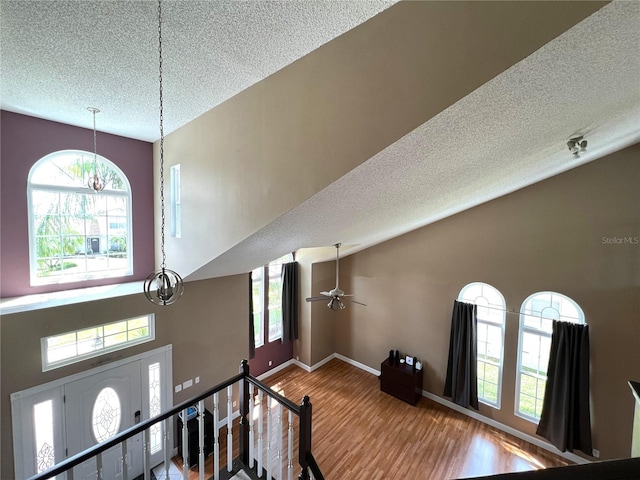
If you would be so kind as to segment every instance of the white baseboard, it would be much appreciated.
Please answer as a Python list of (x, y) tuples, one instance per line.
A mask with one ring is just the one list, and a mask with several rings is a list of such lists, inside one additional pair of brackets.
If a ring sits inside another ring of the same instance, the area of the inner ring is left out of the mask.
[[(448, 400), (427, 391), (423, 390), (421, 395), (442, 405), (459, 412), (502, 431), (532, 444), (564, 458), (577, 464), (583, 464), (590, 463), (590, 460), (584, 458), (571, 452), (561, 452), (554, 446), (540, 439), (503, 424), (469, 409), (464, 408)], [(258, 377), (261, 380), (291, 365), (295, 365), (310, 373), (321, 367), (333, 359), (336, 358), (376, 376), (380, 376), (380, 371), (338, 353), (334, 353), (310, 367), (300, 361), (292, 359)]]
[(335, 353), (334, 356), (339, 359), (345, 362), (361, 369), (376, 376), (380, 376), (380, 371), (372, 368), (366, 365), (339, 354)]
[(302, 365), (301, 363), (295, 360), (291, 359), (287, 361), (262, 374), (257, 377), (256, 378), (261, 381), (266, 378), (286, 368), (291, 365), (298, 365), (298, 366)]
[(469, 409), (460, 406), (448, 400), (423, 390), (421, 395), (451, 409), (464, 414), (479, 421), (518, 438), (564, 458), (577, 464), (582, 464), (591, 463), (589, 460), (570, 452), (562, 452), (552, 445), (540, 439), (503, 424), (494, 420)]
[[(454, 410), (516, 437), (564, 458), (577, 464), (591, 463), (589, 460), (570, 452), (561, 452), (554, 446), (538, 438), (532, 436), (477, 413), (469, 409), (464, 408), (452, 402), (431, 393), (423, 390), (421, 395)], [(377, 376), (380, 376), (380, 371), (374, 369), (340, 354), (335, 353), (327, 359), (336, 358)]]

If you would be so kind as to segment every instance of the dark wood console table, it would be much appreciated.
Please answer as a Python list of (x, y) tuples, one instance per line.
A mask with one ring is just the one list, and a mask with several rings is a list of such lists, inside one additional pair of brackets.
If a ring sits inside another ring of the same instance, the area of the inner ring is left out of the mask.
[(381, 364), (380, 387), (381, 391), (392, 395), (413, 405), (414, 406), (422, 396), (423, 370), (414, 370), (413, 366), (409, 366), (404, 363), (397, 365), (391, 365), (388, 358)]
[[(199, 422), (197, 416), (187, 421), (188, 431), (189, 465), (190, 468), (198, 464), (199, 460)], [(213, 450), (213, 415), (205, 408), (204, 415), (204, 427), (205, 457), (211, 454)], [(183, 422), (179, 417), (177, 421), (178, 426), (177, 433), (177, 437), (178, 455), (182, 457), (182, 430)]]

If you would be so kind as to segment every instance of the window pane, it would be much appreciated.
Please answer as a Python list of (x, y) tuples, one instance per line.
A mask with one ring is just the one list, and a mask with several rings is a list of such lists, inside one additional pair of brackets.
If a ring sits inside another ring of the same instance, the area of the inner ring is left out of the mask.
[[(558, 320), (584, 323), (584, 315), (578, 304), (566, 296), (553, 292), (540, 292), (529, 297), (523, 304), (520, 320), (518, 368), (519, 374), (519, 380), (516, 393), (518, 398), (516, 412), (521, 415), (533, 421), (539, 420), (544, 399), (544, 392), (550, 351), (553, 322)], [(566, 312), (567, 316), (562, 315)]]
[[(106, 180), (107, 188), (99, 194), (92, 193), (86, 185), (87, 172), (84, 152), (65, 151), (52, 154), (36, 163), (30, 173), (28, 188), (30, 200), (30, 217), (31, 227), (30, 252), (32, 263), (31, 282), (35, 285), (128, 275), (132, 274), (132, 259), (126, 250), (131, 238), (129, 223), (130, 211), (129, 195), (114, 194), (118, 191), (128, 192), (128, 184), (122, 173), (118, 172), (115, 166), (105, 159), (98, 157), (98, 167)], [(91, 154), (89, 166), (93, 172), (93, 154)]]
[(49, 400), (39, 403), (33, 406), (33, 418), (35, 430), (36, 469), (36, 473), (42, 472), (54, 466), (55, 464), (55, 453), (53, 419), (53, 400)]
[[(145, 316), (90, 328), (45, 338), (41, 340), (43, 359), (43, 372), (48, 370), (113, 351), (119, 350), (128, 346), (154, 340), (155, 336), (153, 328), (155, 320), (152, 314)], [(127, 326), (139, 326), (138, 328), (127, 328)]]
[(479, 282), (465, 285), (458, 296), (458, 300), (477, 305), (477, 346), (478, 362), (477, 366), (478, 374), (478, 399), (499, 409), (501, 385), (501, 374), (503, 354), (503, 342), (506, 305), (502, 296), (499, 291), (490, 285)]
[[(160, 367), (160, 363), (153, 363), (148, 367), (149, 379), (149, 419), (160, 414), (162, 410), (161, 401), (161, 390)], [(162, 422), (159, 422), (150, 427), (150, 453), (153, 454), (159, 452), (162, 448)]]

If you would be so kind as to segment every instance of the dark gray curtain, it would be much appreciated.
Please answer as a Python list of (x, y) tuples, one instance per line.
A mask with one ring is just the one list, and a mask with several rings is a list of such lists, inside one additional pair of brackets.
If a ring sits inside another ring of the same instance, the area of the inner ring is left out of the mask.
[(588, 325), (555, 321), (553, 326), (546, 386), (541, 417), (536, 433), (547, 439), (561, 451), (581, 450), (592, 456), (592, 444), (590, 418), (589, 383), (589, 342)]
[(252, 278), (252, 274), (250, 271), (249, 276), (249, 337), (249, 357), (250, 359), (255, 357), (255, 338), (254, 325), (253, 304), (253, 300), (252, 291), (253, 287)]
[(466, 408), (470, 406), (478, 410), (477, 382), (477, 305), (454, 301), (451, 328), (450, 342), (447, 371), (445, 384), (444, 395), (450, 397), (453, 402)]
[(283, 327), (283, 341), (292, 341), (298, 339), (298, 282), (299, 272), (298, 262), (288, 262), (282, 266), (282, 305)]

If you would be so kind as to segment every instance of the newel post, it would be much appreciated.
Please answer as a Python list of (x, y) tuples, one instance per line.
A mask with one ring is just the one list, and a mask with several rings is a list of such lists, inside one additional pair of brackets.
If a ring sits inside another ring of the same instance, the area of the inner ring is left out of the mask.
[(312, 438), (311, 434), (312, 430), (312, 405), (308, 396), (304, 396), (300, 408), (299, 448), (299, 463), (302, 469), (298, 478), (298, 480), (309, 480), (310, 478), (308, 468), (308, 463), (306, 457), (307, 452), (311, 452), (312, 442)]
[(245, 358), (241, 363), (239, 373), (243, 374), (243, 378), (240, 382), (239, 395), (240, 414), (239, 435), (239, 456), (244, 465), (249, 465), (249, 431), (250, 429), (248, 417), (249, 413), (249, 384), (247, 377), (249, 374), (249, 366), (248, 362)]

